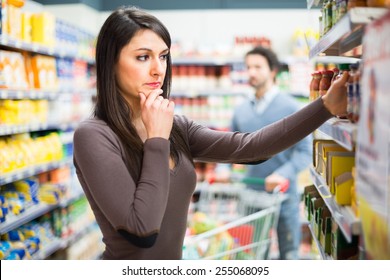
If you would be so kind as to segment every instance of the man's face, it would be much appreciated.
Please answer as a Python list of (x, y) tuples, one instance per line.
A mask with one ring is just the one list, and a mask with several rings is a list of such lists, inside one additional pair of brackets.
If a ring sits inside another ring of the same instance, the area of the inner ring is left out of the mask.
[(266, 58), (260, 55), (256, 54), (251, 54), (246, 56), (245, 61), (247, 71), (248, 79), (249, 84), (256, 89), (260, 89), (265, 88), (268, 84), (272, 84), (274, 80), (275, 75), (275, 71), (272, 71), (270, 68)]

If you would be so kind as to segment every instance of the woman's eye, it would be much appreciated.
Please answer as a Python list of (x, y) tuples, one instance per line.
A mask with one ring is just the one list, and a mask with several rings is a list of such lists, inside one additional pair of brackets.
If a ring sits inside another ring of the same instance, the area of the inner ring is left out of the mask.
[(161, 55), (161, 59), (163, 60), (167, 60), (168, 58), (168, 54), (163, 54), (165, 55)]
[(142, 56), (137, 56), (137, 59), (141, 61), (146, 61), (148, 59), (148, 55), (144, 55)]

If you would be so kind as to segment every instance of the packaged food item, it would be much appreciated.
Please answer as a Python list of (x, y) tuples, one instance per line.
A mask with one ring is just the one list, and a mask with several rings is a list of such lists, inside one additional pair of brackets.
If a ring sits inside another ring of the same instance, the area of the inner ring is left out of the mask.
[(326, 34), (332, 27), (332, 1), (325, 1), (323, 5), (323, 21), (324, 27), (323, 25), (324, 30), (324, 34)]
[(347, 0), (336, 0), (337, 11), (336, 18), (336, 22), (338, 22), (347, 12)]
[(0, 88), (24, 89), (28, 89), (28, 83), (24, 61), (24, 58), (22, 54), (18, 52), (0, 50)]
[(352, 123), (353, 119), (354, 104), (355, 92), (355, 87), (354, 83), (355, 79), (354, 75), (355, 76), (357, 72), (358, 66), (357, 64), (352, 64), (350, 65), (349, 78), (347, 84), (347, 117)]
[(370, 7), (385, 7), (386, 5), (386, 0), (367, 0), (366, 3), (367, 1), (367, 6)]
[(356, 70), (356, 72), (353, 79), (354, 89), (354, 94), (353, 105), (352, 112), (353, 110), (352, 122), (356, 123), (359, 121), (360, 113), (361, 94), (360, 89), (361, 66), (361, 65), (362, 64), (358, 64)]
[(310, 101), (313, 101), (319, 97), (319, 95), (320, 81), (322, 77), (322, 73), (320, 71), (316, 71), (312, 73), (312, 79), (310, 85), (310, 92), (309, 97)]
[(336, 67), (332, 68), (334, 69), (330, 69), (333, 71), (333, 76), (331, 82), (332, 83), (340, 73), (340, 69)]
[(324, 70), (326, 71), (322, 71), (322, 76), (320, 81), (319, 90), (319, 95), (321, 96), (325, 95), (331, 84), (332, 79), (334, 74), (333, 71), (329, 70)]
[(6, 0), (7, 4), (12, 5), (19, 8), (23, 7), (25, 3), (25, 0), (7, 0), (7, 2)]
[(0, 260), (6, 259), (9, 255), (11, 248), (11, 243), (7, 241), (0, 241)]
[(349, 10), (356, 7), (366, 7), (367, 5), (367, 4), (366, 0), (348, 0), (347, 9)]

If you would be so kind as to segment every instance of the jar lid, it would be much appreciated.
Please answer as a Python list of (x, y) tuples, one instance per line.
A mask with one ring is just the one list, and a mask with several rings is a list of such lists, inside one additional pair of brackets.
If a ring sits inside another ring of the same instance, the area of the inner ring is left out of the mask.
[(322, 75), (329, 76), (333, 76), (334, 74), (334, 72), (330, 70), (324, 70), (323, 72), (322, 70)]
[(348, 71), (349, 69), (350, 64), (348, 63), (340, 63), (342, 64), (338, 64), (338, 69), (339, 67), (340, 71), (344, 71), (342, 70)]

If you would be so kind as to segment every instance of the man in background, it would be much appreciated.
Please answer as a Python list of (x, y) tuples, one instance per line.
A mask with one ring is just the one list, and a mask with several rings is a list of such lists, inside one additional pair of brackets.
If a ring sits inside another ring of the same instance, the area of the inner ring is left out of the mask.
[[(265, 178), (265, 185), (247, 185), (249, 189), (272, 192), (275, 187), (286, 180), (289, 180), (289, 186), (287, 199), (282, 204), (280, 215), (277, 227), (279, 254), (280, 259), (299, 259), (299, 249), (301, 238), (301, 228), (299, 212), (300, 195), (297, 186), (297, 175), (303, 170), (308, 167), (312, 157), (310, 136), (300, 141), (300, 142), (263, 163), (256, 165), (248, 165), (246, 177), (254, 177)], [(254, 96), (246, 100), (235, 109), (232, 121), (232, 131), (251, 132), (273, 123), (295, 112), (302, 106), (290, 95), (285, 93), (281, 93), (275, 83), (279, 65), (278, 59), (275, 53), (267, 48), (257, 47), (249, 51), (245, 56), (245, 62), (250, 85), (254, 88)]]

